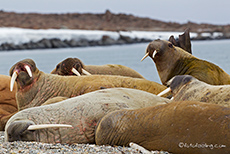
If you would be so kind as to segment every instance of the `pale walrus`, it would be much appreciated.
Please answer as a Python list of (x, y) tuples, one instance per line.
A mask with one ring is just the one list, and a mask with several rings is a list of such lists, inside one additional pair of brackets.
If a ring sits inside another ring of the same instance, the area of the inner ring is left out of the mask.
[(214, 64), (207, 61), (196, 58), (196, 57), (182, 49), (173, 45), (172, 44), (171, 42), (163, 40), (159, 40), (152, 41), (148, 46), (146, 50), (146, 55), (141, 59), (143, 60), (148, 56), (150, 56), (155, 63), (157, 68), (158, 73), (160, 77), (161, 81), (164, 85), (173, 77), (177, 75), (191, 75), (196, 78), (200, 80), (209, 84), (215, 85), (219, 85), (230, 84), (230, 76), (224, 71), (221, 68)]
[[(189, 101), (197, 101), (209, 103), (222, 105), (223, 106), (230, 107), (230, 92), (229, 94), (230, 89), (230, 85), (211, 85), (201, 81), (189, 75), (178, 75), (173, 78), (168, 82), (169, 88), (164, 91), (168, 92), (166, 91), (171, 91), (173, 95), (173, 100), (176, 101), (180, 101), (184, 100)], [(161, 93), (164, 94), (164, 92)]]
[(131, 77), (138, 78), (144, 78), (143, 76), (134, 70), (126, 66), (114, 64), (100, 65), (84, 65), (82, 61), (80, 59), (76, 58), (67, 58), (58, 64), (55, 69), (51, 72), (51, 74), (66, 75), (79, 75), (77, 76), (84, 75), (98, 74), (103, 75), (118, 75)]
[[(15, 141), (19, 140), (24, 141), (34, 141), (52, 143), (95, 143), (95, 127), (100, 118), (106, 114), (112, 111), (126, 108), (129, 109), (143, 108), (143, 107), (159, 105), (168, 103), (170, 100), (166, 98), (163, 98), (147, 92), (135, 89), (123, 88), (110, 88), (108, 89), (104, 89), (92, 92), (79, 96), (67, 99), (67, 100), (53, 104), (30, 108), (20, 111), (10, 118), (6, 125), (5, 132), (5, 141)], [(44, 129), (52, 126), (53, 125), (48, 125), (39, 129), (36, 127), (41, 125), (38, 124), (64, 124), (63, 127), (67, 126), (67, 128), (54, 128)], [(72, 126), (72, 128), (68, 128), (68, 126)]]
[(154, 94), (157, 94), (167, 88), (166, 87), (158, 83), (144, 79), (135, 78), (119, 76), (101, 75), (79, 76), (62, 76), (51, 74), (47, 74), (39, 70), (36, 66), (35, 62), (29, 58), (24, 60), (20, 61), (13, 66), (10, 70), (10, 74), (12, 77), (11, 83), (13, 84), (16, 78), (18, 90), (16, 94), (16, 97), (18, 105), (18, 109), (20, 110), (31, 107), (39, 106), (49, 99), (55, 97), (60, 96), (69, 98), (93, 91), (98, 90), (102, 88), (106, 88), (121, 87), (138, 89), (150, 92)]
[(180, 102), (173, 102), (163, 105), (161, 105), (139, 109), (129, 110), (120, 110), (109, 113), (100, 120), (96, 128), (95, 137), (96, 144), (103, 145), (107, 145), (128, 146), (131, 141), (149, 150), (160, 150), (167, 151), (171, 153), (180, 153), (193, 154), (208, 153), (212, 154), (221, 153), (230, 153), (230, 129), (229, 125), (230, 121), (230, 108), (224, 107), (219, 105), (197, 102), (182, 101)]

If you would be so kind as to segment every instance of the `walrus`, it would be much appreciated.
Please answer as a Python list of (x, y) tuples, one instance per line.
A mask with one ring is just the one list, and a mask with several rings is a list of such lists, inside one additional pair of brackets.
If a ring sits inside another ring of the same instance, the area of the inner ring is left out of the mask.
[[(148, 92), (143, 91), (141, 90), (125, 88), (110, 88), (106, 89), (103, 89), (85, 94), (76, 97), (70, 98), (60, 102), (48, 105), (41, 106), (37, 107), (33, 107), (20, 111), (11, 117), (8, 121), (6, 125), (5, 132), (5, 141), (10, 141), (10, 142), (19, 140), (24, 141), (33, 141), (51, 143), (95, 143), (94, 133), (97, 122), (106, 114), (113, 111), (126, 108), (131, 109), (141, 108), (149, 106), (154, 106), (163, 104), (170, 103), (169, 99), (160, 97)], [(63, 126), (68, 128), (49, 128), (57, 125), (54, 124), (65, 125)], [(50, 125), (43, 125), (45, 124), (52, 124)], [(38, 125), (41, 128), (37, 128)], [(70, 125), (73, 128), (69, 128)]]
[(95, 137), (96, 144), (101, 145), (108, 145), (127, 146), (132, 142), (137, 144), (149, 150), (160, 150), (167, 151), (171, 153), (184, 153), (188, 154), (211, 153), (215, 154), (218, 153), (230, 153), (230, 129), (229, 125), (230, 121), (230, 108), (218, 105), (192, 101), (179, 101), (177, 102), (172, 102), (167, 104), (136, 109), (126, 109), (110, 112), (101, 119), (96, 126)]
[(150, 56), (155, 63), (160, 78), (163, 85), (166, 85), (169, 80), (173, 77), (177, 75), (191, 75), (199, 80), (207, 83), (213, 85), (221, 85), (230, 84), (230, 78), (229, 74), (228, 74), (218, 66), (210, 62), (203, 60), (197, 58), (191, 54), (187, 52), (181, 48), (174, 46), (171, 42), (164, 40), (159, 40), (159, 39), (149, 43), (146, 50), (146, 55), (142, 58), (141, 62), (142, 61), (148, 56)]
[(55, 69), (51, 72), (51, 74), (66, 75), (79, 75), (77, 76), (84, 75), (98, 74), (103, 75), (118, 75), (131, 77), (138, 78), (144, 78), (143, 76), (134, 70), (126, 66), (114, 64), (98, 65), (84, 65), (84, 64), (80, 59), (76, 58), (67, 58), (58, 64)]
[(226, 107), (230, 107), (230, 92), (229, 94), (230, 89), (230, 85), (211, 85), (201, 81), (189, 75), (179, 75), (174, 77), (167, 83), (169, 87), (161, 93), (157, 94), (160, 96), (168, 92), (171, 92), (173, 96), (173, 101), (197, 101), (215, 104), (218, 104)]
[(102, 88), (106, 88), (121, 87), (138, 89), (153, 93), (153, 94), (157, 94), (167, 88), (167, 87), (155, 82), (144, 79), (135, 78), (119, 76), (103, 75), (78, 76), (63, 76), (45, 73), (39, 70), (36, 66), (35, 62), (31, 59), (26, 59), (16, 63), (16, 64), (11, 67), (10, 72), (10, 76), (12, 76), (11, 81), (12, 86), (16, 79), (18, 89), (16, 95), (16, 100), (18, 104), (18, 111), (30, 107), (39, 106), (49, 99), (55, 97), (59, 96), (68, 98), (80, 95), (89, 92), (101, 89)]
[(10, 83), (11, 77), (6, 75), (0, 75), (0, 109), (0, 131), (3, 131), (5, 127), (5, 125), (7, 121), (10, 117), (13, 114), (18, 111), (16, 100), (15, 96), (17, 87), (16, 88), (16, 84), (12, 85), (14, 86), (14, 89), (11, 93), (10, 88)]

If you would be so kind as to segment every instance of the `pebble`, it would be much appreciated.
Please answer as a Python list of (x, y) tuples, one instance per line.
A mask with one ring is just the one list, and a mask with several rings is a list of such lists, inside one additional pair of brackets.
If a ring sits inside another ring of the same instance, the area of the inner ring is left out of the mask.
[[(59, 143), (55, 144), (36, 142), (24, 142), (20, 141), (8, 142), (4, 142), (4, 131), (0, 131), (0, 154), (28, 154), (94, 154), (98, 153), (103, 154), (140, 154), (141, 152), (132, 148), (128, 147), (116, 146), (106, 146), (104, 145), (100, 146), (93, 144), (70, 144), (72, 145), (66, 144), (61, 144)], [(150, 153), (159, 154), (169, 154), (168, 152), (160, 151), (153, 151)]]

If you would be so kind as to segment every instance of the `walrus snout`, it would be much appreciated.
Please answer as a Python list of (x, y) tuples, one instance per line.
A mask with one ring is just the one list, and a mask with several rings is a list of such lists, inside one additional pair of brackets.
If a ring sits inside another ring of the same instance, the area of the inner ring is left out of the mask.
[(51, 74), (66, 75), (74, 75), (74, 74), (78, 76), (79, 76), (83, 75), (81, 74), (92, 75), (84, 69), (84, 65), (82, 61), (80, 59), (76, 58), (68, 58), (59, 63), (56, 67), (51, 73)]
[[(29, 76), (31, 79), (33, 75), (32, 72), (34, 72), (36, 70), (36, 66), (35, 62), (31, 59), (26, 59), (24, 60), (23, 60), (19, 62), (12, 66), (9, 73), (11, 77), (10, 87), (10, 91), (13, 91), (13, 87), (14, 83), (20, 74), (21, 74), (25, 75), (24, 72), (26, 72), (26, 75)], [(24, 78), (26, 77), (22, 77), (22, 79)]]
[(180, 89), (181, 87), (182, 86), (189, 83), (193, 78), (192, 76), (188, 75), (178, 75), (174, 77), (170, 80), (169, 80), (167, 84), (171, 89), (173, 91), (177, 89)]
[(149, 56), (150, 57), (154, 60), (155, 58), (163, 55), (165, 50), (169, 49), (173, 49), (174, 47), (172, 43), (168, 41), (158, 39), (156, 40), (155, 40), (149, 43), (149, 45), (147, 47), (145, 56), (141, 59), (142, 62), (145, 58)]
[(19, 121), (15, 121), (11, 123), (11, 124), (6, 127), (5, 132), (5, 141), (13, 142), (14, 141), (35, 141), (35, 135), (33, 130), (28, 130), (28, 128), (30, 125), (34, 125), (34, 123), (33, 121), (23, 120), (17, 120)]
[(64, 124), (42, 124), (36, 125), (33, 121), (27, 120), (19, 120), (11, 123), (6, 127), (5, 132), (5, 141), (13, 142), (14, 141), (38, 141), (36, 135), (36, 130), (51, 128), (73, 128), (73, 126), (72, 125)]
[(155, 41), (152, 42), (148, 45), (146, 49), (146, 53), (142, 59), (140, 60), (142, 61), (149, 56), (149, 58), (150, 56), (153, 60), (159, 51), (160, 50), (156, 48), (155, 44), (152, 43)]
[(180, 88), (181, 90), (181, 87), (189, 83), (190, 83), (193, 78), (191, 75), (178, 75), (174, 77), (168, 81), (166, 85), (169, 87), (163, 91), (157, 95), (160, 96), (161, 96), (168, 93), (169, 92), (176, 93)]

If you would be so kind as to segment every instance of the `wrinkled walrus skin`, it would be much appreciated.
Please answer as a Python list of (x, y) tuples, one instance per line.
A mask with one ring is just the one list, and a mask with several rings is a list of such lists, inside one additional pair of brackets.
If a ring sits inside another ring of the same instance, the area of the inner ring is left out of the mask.
[[(157, 70), (161, 80), (162, 84), (166, 85), (167, 81), (168, 81), (173, 77), (177, 75), (191, 75), (199, 80), (207, 83), (213, 85), (221, 85), (230, 84), (230, 76), (224, 71), (221, 68), (214, 64), (204, 60), (199, 59), (182, 49), (173, 45), (172, 44), (171, 42), (163, 40), (157, 40), (150, 42), (146, 50), (146, 55), (149, 55), (155, 63), (156, 65)], [(156, 50), (156, 54), (153, 54), (155, 50)], [(153, 59), (153, 55), (155, 55), (154, 57)]]
[[(153, 94), (157, 94), (167, 88), (162, 85), (155, 82), (144, 79), (135, 78), (118, 76), (104, 75), (75, 76), (62, 76), (51, 74), (47, 74), (43, 72), (38, 70), (34, 61), (30, 59), (25, 59), (15, 64), (10, 70), (11, 77), (14, 71), (18, 72), (17, 80), (16, 78), (18, 90), (16, 94), (16, 98), (18, 105), (18, 109), (20, 110), (31, 107), (39, 106), (49, 99), (57, 96), (68, 97), (68, 98), (80, 95), (89, 92), (97, 90), (104, 88), (110, 88), (119, 87), (132, 88), (142, 90), (153, 93)], [(25, 65), (29, 66), (32, 73), (32, 77), (30, 77), (24, 68)]]
[(82, 61), (80, 59), (76, 58), (67, 58), (58, 64), (55, 69), (51, 72), (51, 74), (66, 75), (74, 75), (72, 71), (71, 72), (72, 68), (74, 68), (82, 75), (84, 75), (82, 71), (83, 68), (91, 74), (108, 75), (118, 75), (131, 77), (138, 78), (144, 78), (143, 76), (134, 70), (126, 66), (114, 64), (100, 65), (84, 65)]
[[(95, 143), (94, 135), (96, 123), (106, 114), (113, 111), (126, 108), (129, 109), (143, 108), (143, 107), (159, 105), (169, 103), (170, 101), (169, 99), (160, 97), (150, 93), (143, 91), (135, 89), (123, 88), (112, 88), (108, 89), (104, 89), (92, 92), (56, 103), (42, 106), (25, 109), (17, 113), (8, 120), (5, 130), (5, 141), (14, 141), (18, 140), (27, 141), (34, 141), (50, 143)], [(52, 128), (40, 130), (31, 131), (27, 130), (27, 126), (35, 124), (51, 124), (49, 123), (58, 124), (69, 124), (73, 126), (73, 128)]]
[(168, 84), (169, 85), (173, 95), (173, 100), (176, 101), (196, 101), (210, 103), (214, 104), (218, 104), (226, 107), (230, 107), (230, 85), (211, 85), (201, 81), (189, 75), (179, 75), (170, 80)]
[(161, 105), (139, 109), (129, 110), (121, 110), (112, 112), (103, 117), (98, 124), (96, 128), (95, 138), (96, 144), (103, 145), (116, 145), (127, 146), (131, 142), (138, 144), (149, 150), (162, 150), (177, 154), (181, 153), (192, 154), (197, 154), (201, 153), (214, 154), (218, 153), (225, 154), (230, 153), (230, 129), (229, 125), (230, 121), (230, 108), (224, 107), (219, 105), (197, 102), (182, 101), (180, 102), (172, 102), (165, 105)]

